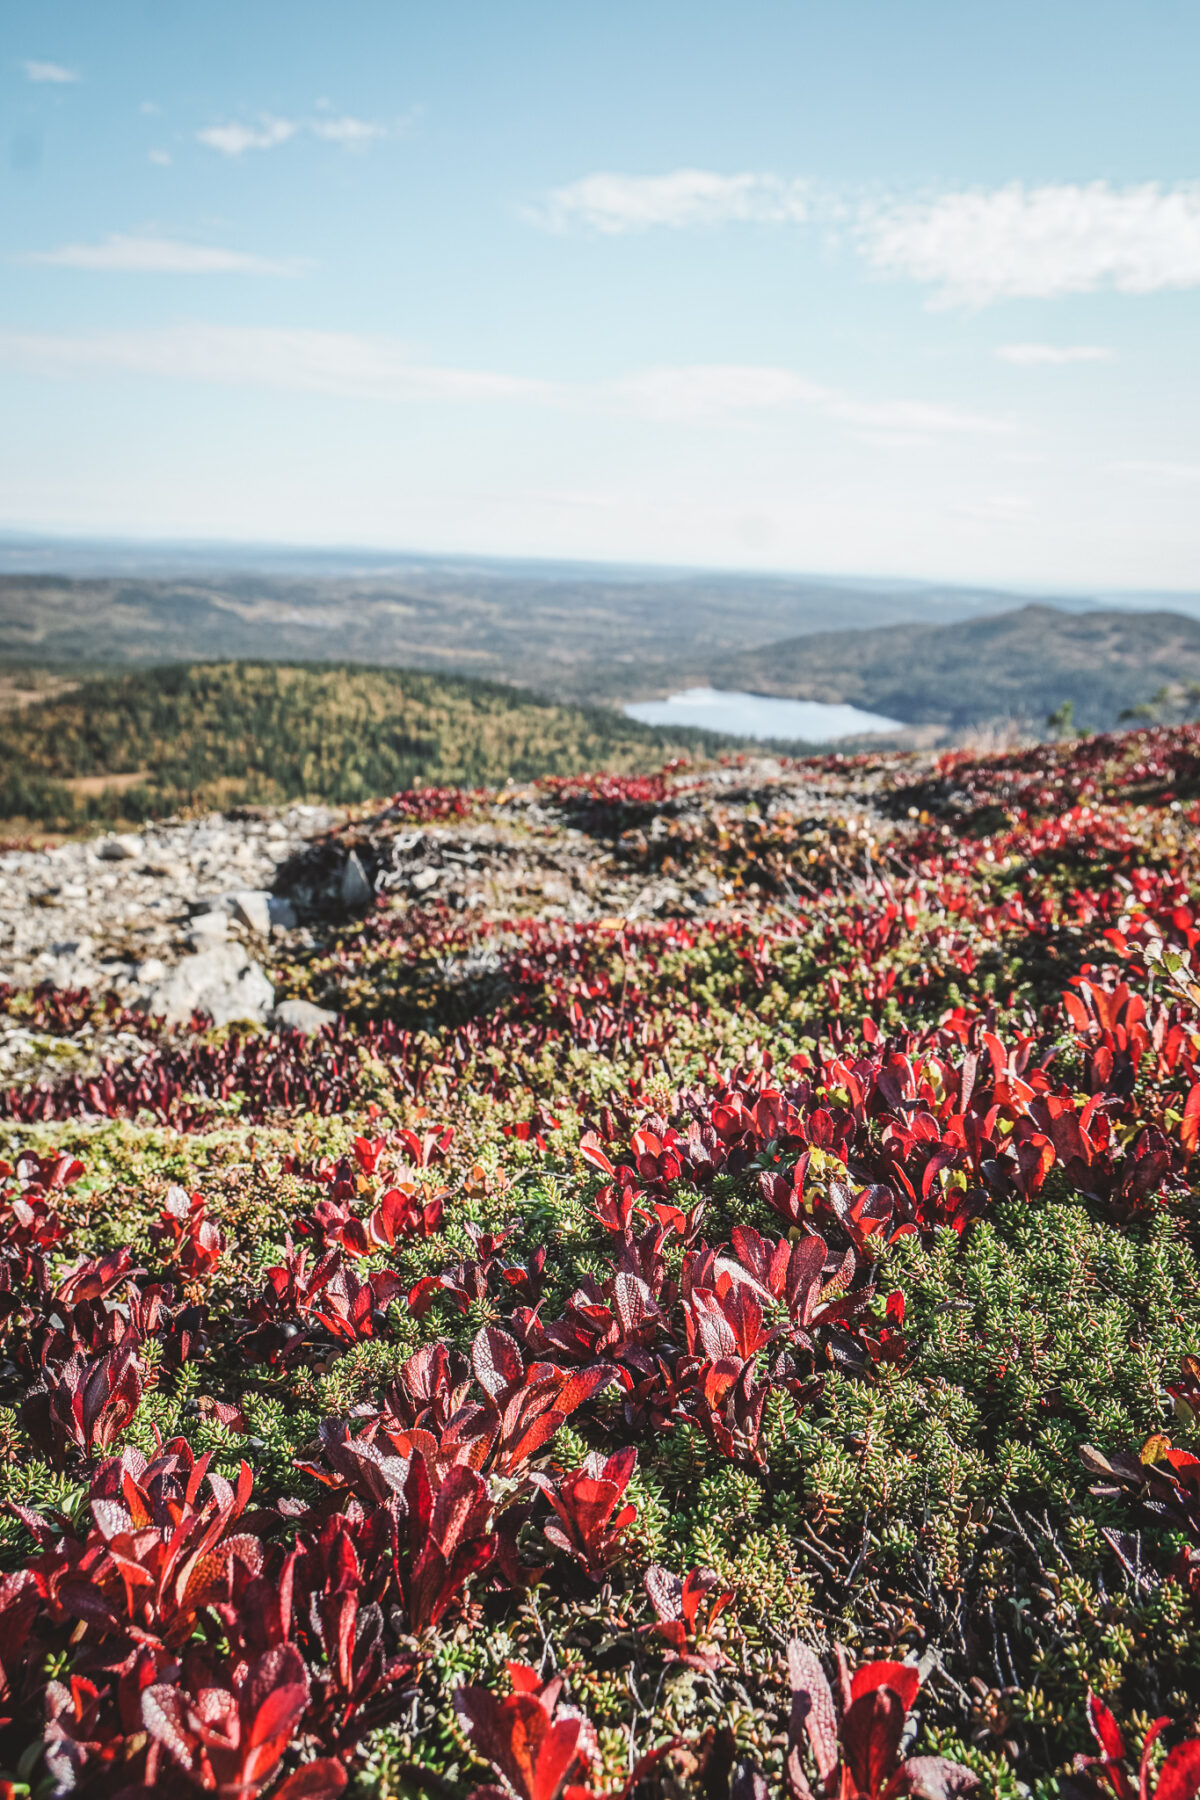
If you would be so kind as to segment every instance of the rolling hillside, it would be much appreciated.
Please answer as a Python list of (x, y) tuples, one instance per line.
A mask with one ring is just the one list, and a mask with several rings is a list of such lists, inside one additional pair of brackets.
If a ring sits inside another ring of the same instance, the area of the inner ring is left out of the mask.
[(90, 680), (13, 711), (0, 719), (0, 817), (29, 819), (50, 826), (158, 816), (177, 810), (305, 800), (351, 804), (419, 783), (493, 784), (602, 766), (621, 772), (653, 767), (686, 749), (734, 741), (695, 731), (650, 729), (607, 709), (563, 706), (506, 686), (394, 669), (233, 662), (174, 666)]
[(1004, 593), (914, 585), (897, 590), (814, 579), (627, 571), (563, 566), (477, 565), (434, 560), (381, 571), (368, 568), (336, 575), (226, 570), (72, 579), (59, 574), (0, 574), (0, 663), (113, 667), (208, 659), (345, 660), (474, 676), (534, 687), (560, 701), (649, 698), (682, 673), (702, 677), (709, 662), (770, 641), (832, 626), (872, 628), (906, 620), (943, 621), (998, 612), (1017, 602)]
[(1200, 621), (1169, 612), (1066, 611), (1038, 603), (994, 616), (942, 625), (915, 624), (811, 634), (773, 643), (725, 660), (710, 671), (715, 685), (808, 700), (851, 703), (913, 725), (938, 724), (956, 732), (999, 720), (1016, 720), (1040, 728), (1050, 712), (1070, 700), (1076, 724), (1087, 729), (1112, 728), (1124, 710), (1149, 701), (1163, 685), (1200, 682)]

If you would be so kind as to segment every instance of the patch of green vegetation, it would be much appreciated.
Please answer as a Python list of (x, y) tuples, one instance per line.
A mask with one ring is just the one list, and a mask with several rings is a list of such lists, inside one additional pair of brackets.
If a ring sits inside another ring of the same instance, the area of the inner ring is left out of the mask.
[[(659, 767), (665, 756), (733, 741), (686, 729), (667, 732), (638, 724), (607, 708), (558, 704), (516, 687), (401, 669), (374, 669), (356, 664), (187, 663), (85, 680), (72, 690), (0, 718), (0, 817), (28, 819), (48, 828), (71, 829), (91, 821), (136, 822), (170, 813), (304, 800), (353, 805), (415, 785), (489, 785), (576, 773), (601, 765), (621, 772)], [(98, 789), (100, 778), (125, 778)]]

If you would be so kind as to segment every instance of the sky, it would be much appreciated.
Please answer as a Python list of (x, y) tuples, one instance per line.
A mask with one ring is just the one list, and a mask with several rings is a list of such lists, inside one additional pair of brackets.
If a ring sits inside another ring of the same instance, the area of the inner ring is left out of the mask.
[(437, 0), (203, 0), (6, 0), (0, 53), (0, 529), (164, 539), (181, 537), (904, 577), (1066, 589), (1200, 587), (1200, 9), (1194, 0), (1008, 0), (1004, 7), (967, 0), (571, 0)]

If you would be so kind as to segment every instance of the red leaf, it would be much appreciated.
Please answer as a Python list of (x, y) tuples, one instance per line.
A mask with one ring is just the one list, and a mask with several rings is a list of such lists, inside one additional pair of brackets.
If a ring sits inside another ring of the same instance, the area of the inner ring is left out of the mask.
[(1200, 1791), (1200, 1739), (1194, 1738), (1186, 1741), (1170, 1752), (1160, 1774), (1154, 1800), (1195, 1800)]
[(342, 1764), (335, 1756), (310, 1762), (293, 1772), (273, 1793), (270, 1800), (332, 1800), (344, 1790), (349, 1778)]

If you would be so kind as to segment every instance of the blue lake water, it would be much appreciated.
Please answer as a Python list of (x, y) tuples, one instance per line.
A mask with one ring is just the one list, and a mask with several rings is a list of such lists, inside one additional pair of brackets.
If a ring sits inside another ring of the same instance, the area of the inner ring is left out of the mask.
[(697, 686), (659, 701), (631, 703), (624, 707), (625, 714), (641, 722), (657, 726), (688, 725), (740, 736), (819, 743), (867, 733), (891, 732), (903, 729), (900, 722), (844, 704), (832, 704), (771, 697), (737, 691), (722, 691)]

